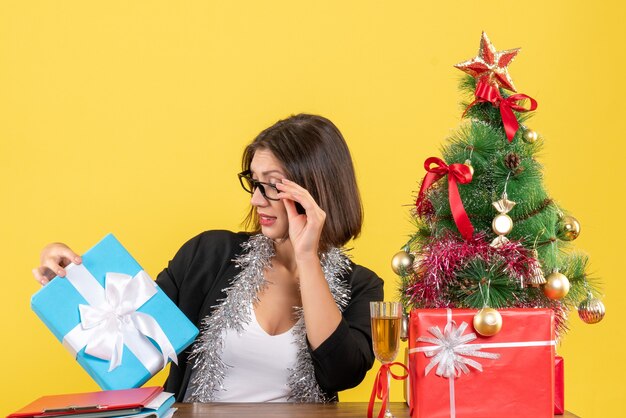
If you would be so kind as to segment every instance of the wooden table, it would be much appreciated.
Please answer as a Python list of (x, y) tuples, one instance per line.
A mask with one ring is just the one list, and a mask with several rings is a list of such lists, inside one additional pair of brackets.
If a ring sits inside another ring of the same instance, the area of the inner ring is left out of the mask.
[[(174, 405), (178, 410), (173, 418), (190, 418), (209, 417), (213, 418), (232, 417), (253, 417), (257, 418), (270, 417), (287, 417), (308, 418), (331, 417), (366, 417), (368, 404), (360, 402), (341, 402), (333, 404), (305, 404), (283, 403), (214, 403), (200, 404), (178, 403)], [(409, 410), (404, 402), (393, 402), (390, 409), (397, 418), (409, 418)], [(567, 412), (563, 415), (557, 415), (554, 417), (571, 418), (579, 418), (575, 415)], [(380, 404), (376, 403), (376, 407), (380, 408)], [(374, 410), (377, 417), (378, 409)]]

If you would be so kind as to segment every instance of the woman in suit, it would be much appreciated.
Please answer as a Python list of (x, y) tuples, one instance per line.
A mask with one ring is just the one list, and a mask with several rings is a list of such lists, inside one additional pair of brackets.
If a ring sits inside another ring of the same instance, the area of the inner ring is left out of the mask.
[[(191, 402), (229, 401), (242, 402), (284, 401), (307, 402), (337, 401), (337, 392), (359, 385), (373, 363), (368, 302), (383, 299), (383, 282), (375, 273), (350, 261), (342, 247), (360, 234), (363, 214), (352, 161), (347, 145), (339, 130), (330, 120), (317, 115), (299, 114), (280, 121), (261, 132), (245, 149), (242, 160), (242, 172), (238, 174), (243, 189), (251, 194), (251, 206), (246, 222), (247, 232), (206, 231), (186, 242), (157, 278), (157, 284), (202, 331), (193, 345), (179, 357), (179, 366), (172, 365), (165, 389), (176, 393), (177, 400)], [(65, 276), (64, 267), (71, 262), (80, 263), (80, 257), (64, 243), (53, 243), (42, 249), (40, 266), (32, 271), (37, 281), (44, 285), (55, 276)]]

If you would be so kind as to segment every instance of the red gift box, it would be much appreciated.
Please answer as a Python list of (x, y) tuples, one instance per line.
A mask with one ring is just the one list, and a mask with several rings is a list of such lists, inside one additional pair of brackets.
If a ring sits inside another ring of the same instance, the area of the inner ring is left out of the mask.
[(555, 356), (555, 400), (554, 415), (563, 415), (565, 411), (564, 402), (564, 359), (560, 356)]
[(501, 331), (496, 336), (484, 337), (474, 332), (472, 324), (476, 310), (462, 309), (417, 309), (411, 311), (409, 331), (409, 359), (412, 418), (524, 418), (552, 418), (554, 410), (554, 352), (555, 348), (553, 311), (547, 309), (499, 309), (503, 323)]

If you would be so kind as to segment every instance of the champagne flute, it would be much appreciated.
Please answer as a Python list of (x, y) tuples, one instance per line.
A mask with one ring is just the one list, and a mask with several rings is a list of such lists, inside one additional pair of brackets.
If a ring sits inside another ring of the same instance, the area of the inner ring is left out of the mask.
[[(379, 361), (384, 364), (393, 362), (399, 350), (399, 341), (403, 309), (400, 302), (370, 302), (371, 329), (374, 354)], [(389, 411), (389, 401), (390, 375), (388, 371), (387, 378), (387, 390), (385, 418), (394, 418), (393, 414)]]

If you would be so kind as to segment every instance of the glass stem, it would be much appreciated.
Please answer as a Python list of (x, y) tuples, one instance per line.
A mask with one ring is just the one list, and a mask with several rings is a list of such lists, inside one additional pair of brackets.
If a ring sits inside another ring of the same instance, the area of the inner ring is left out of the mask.
[(393, 416), (390, 411), (390, 391), (391, 373), (390, 369), (387, 369), (387, 384), (386, 403), (386, 407), (385, 416), (387, 417), (391, 417)]

